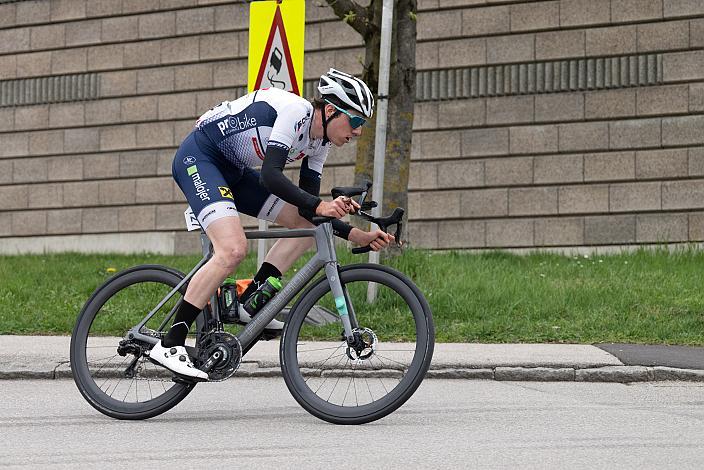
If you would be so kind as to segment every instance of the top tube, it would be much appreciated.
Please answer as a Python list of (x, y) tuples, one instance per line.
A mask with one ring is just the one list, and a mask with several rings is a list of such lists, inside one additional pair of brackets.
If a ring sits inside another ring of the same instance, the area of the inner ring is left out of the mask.
[(282, 229), (280, 230), (256, 231), (245, 231), (245, 235), (247, 239), (262, 239), (285, 238), (293, 238), (314, 237), (317, 229)]

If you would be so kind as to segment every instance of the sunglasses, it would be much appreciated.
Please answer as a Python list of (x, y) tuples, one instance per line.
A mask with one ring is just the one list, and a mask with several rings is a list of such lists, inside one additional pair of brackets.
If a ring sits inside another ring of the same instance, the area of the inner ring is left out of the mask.
[(350, 126), (354, 129), (358, 128), (362, 126), (366, 123), (366, 119), (362, 117), (354, 115), (345, 110), (340, 108), (334, 104), (327, 100), (325, 102), (333, 106), (337, 111), (342, 113), (348, 116), (350, 124)]

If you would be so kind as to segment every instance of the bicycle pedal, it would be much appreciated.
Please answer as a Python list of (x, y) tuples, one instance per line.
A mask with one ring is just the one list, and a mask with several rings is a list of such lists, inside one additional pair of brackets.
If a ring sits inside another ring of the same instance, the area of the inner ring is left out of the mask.
[(173, 377), (172, 375), (172, 381), (178, 384), (187, 385), (194, 385), (198, 383), (204, 382), (208, 382), (209, 380), (190, 377), (187, 377), (178, 375), (174, 375)]

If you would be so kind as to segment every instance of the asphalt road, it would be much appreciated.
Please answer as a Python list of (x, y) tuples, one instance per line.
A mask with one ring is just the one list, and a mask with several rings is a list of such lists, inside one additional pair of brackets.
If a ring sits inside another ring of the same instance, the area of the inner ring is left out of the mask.
[(116, 468), (340, 468), (636, 468), (704, 468), (704, 384), (676, 382), (639, 383), (628, 385), (609, 383), (538, 383), (471, 380), (426, 380), (407, 404), (389, 417), (368, 425), (352, 427), (334, 426), (310, 416), (294, 402), (281, 378), (237, 379), (222, 383), (199, 385), (190, 396), (170, 412), (148, 421), (124, 422), (104, 417), (83, 401), (72, 381), (0, 381), (0, 429), (4, 444), (0, 449), (0, 467), (31, 468)]
[(648, 345), (613, 343), (596, 344), (596, 346), (618, 358), (624, 365), (659, 366), (664, 366), (678, 368), (704, 370), (704, 347), (681, 346), (671, 345)]

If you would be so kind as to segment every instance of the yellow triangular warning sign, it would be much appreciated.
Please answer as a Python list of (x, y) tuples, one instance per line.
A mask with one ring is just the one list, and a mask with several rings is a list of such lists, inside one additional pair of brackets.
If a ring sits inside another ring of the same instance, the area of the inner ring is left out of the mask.
[(297, 79), (284, 24), (279, 6), (277, 5), (276, 9), (262, 59), (254, 86), (254, 89), (273, 87), (291, 91), (296, 94), (300, 95)]

